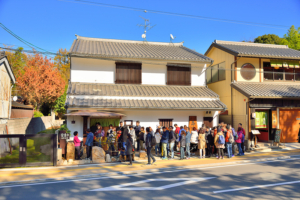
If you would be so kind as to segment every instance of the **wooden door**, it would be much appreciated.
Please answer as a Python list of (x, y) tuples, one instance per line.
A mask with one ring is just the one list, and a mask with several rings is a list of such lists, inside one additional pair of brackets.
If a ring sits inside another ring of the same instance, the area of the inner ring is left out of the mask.
[(280, 129), (282, 130), (281, 134), (281, 142), (290, 143), (298, 142), (298, 138), (300, 118), (300, 110), (298, 109), (287, 109), (283, 110), (280, 110), (279, 115), (279, 119)]
[(198, 130), (197, 120), (197, 116), (189, 116), (189, 125), (190, 131), (192, 131), (194, 127)]
[(213, 126), (213, 117), (204, 117), (203, 122), (206, 127), (212, 128)]

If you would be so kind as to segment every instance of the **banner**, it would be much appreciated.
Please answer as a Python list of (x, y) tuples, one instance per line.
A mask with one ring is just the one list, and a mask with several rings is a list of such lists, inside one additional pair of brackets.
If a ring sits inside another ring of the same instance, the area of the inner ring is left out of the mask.
[(255, 124), (255, 128), (267, 128), (268, 120), (267, 116), (267, 112), (263, 112), (264, 111), (260, 112), (254, 112), (256, 113)]

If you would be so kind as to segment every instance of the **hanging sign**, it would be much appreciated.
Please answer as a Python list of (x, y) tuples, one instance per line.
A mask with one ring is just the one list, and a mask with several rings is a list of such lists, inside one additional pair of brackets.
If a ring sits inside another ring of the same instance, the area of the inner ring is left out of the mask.
[(267, 118), (267, 112), (263, 112), (263, 111), (261, 112), (256, 112), (255, 124), (255, 128), (267, 128), (268, 119)]

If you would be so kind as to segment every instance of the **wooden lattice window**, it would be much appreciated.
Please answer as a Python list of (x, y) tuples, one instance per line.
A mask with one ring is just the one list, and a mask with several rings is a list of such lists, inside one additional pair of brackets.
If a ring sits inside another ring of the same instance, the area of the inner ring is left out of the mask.
[(116, 79), (115, 83), (120, 84), (141, 84), (141, 64), (139, 63), (116, 63)]
[(165, 127), (169, 127), (173, 125), (173, 119), (159, 119), (159, 122), (160, 126)]

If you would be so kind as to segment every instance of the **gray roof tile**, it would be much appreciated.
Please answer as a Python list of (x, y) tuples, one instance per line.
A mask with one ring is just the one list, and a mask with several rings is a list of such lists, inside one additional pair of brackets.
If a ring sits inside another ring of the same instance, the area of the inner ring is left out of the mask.
[(195, 51), (188, 48), (184, 47), (182, 43), (174, 43), (174, 44), (155, 42), (132, 41), (126, 40), (100, 39), (101, 38), (90, 38), (77, 36), (77, 38), (73, 43), (69, 52), (71, 56), (81, 56), (109, 58), (140, 58), (155, 59), (187, 61), (206, 62), (211, 62), (211, 59)]
[[(156, 108), (163, 109), (201, 109), (199, 110), (205, 109), (209, 110), (210, 109), (222, 110), (227, 107), (219, 100), (210, 100), (212, 101), (204, 100), (195, 100), (197, 101), (186, 100), (137, 100), (107, 99), (90, 99), (68, 98), (67, 103), (68, 107), (83, 107), (106, 108), (141, 108), (158, 109)], [(122, 102), (126, 102), (125, 104)]]
[(219, 96), (214, 92), (208, 88), (204, 86), (172, 86), (164, 85), (166, 86), (152, 85), (143, 85), (127, 84), (129, 85), (123, 84), (112, 84), (90, 83), (83, 83), (73, 82), (69, 84), (67, 95), (84, 95), (107, 96), (112, 96), (147, 97), (183, 97), (206, 98), (204, 97), (213, 98), (218, 98)]
[(285, 45), (263, 44), (259, 43), (236, 42), (222, 41), (216, 40), (209, 48), (206, 52), (205, 55), (207, 55), (210, 50), (214, 47), (215, 47), (227, 52), (236, 56), (255, 57), (277, 58), (290, 59), (300, 59), (300, 51), (295, 50), (289, 48)]
[(232, 87), (244, 95), (250, 98), (300, 98), (300, 84), (286, 83), (232, 83), (231, 86)]

